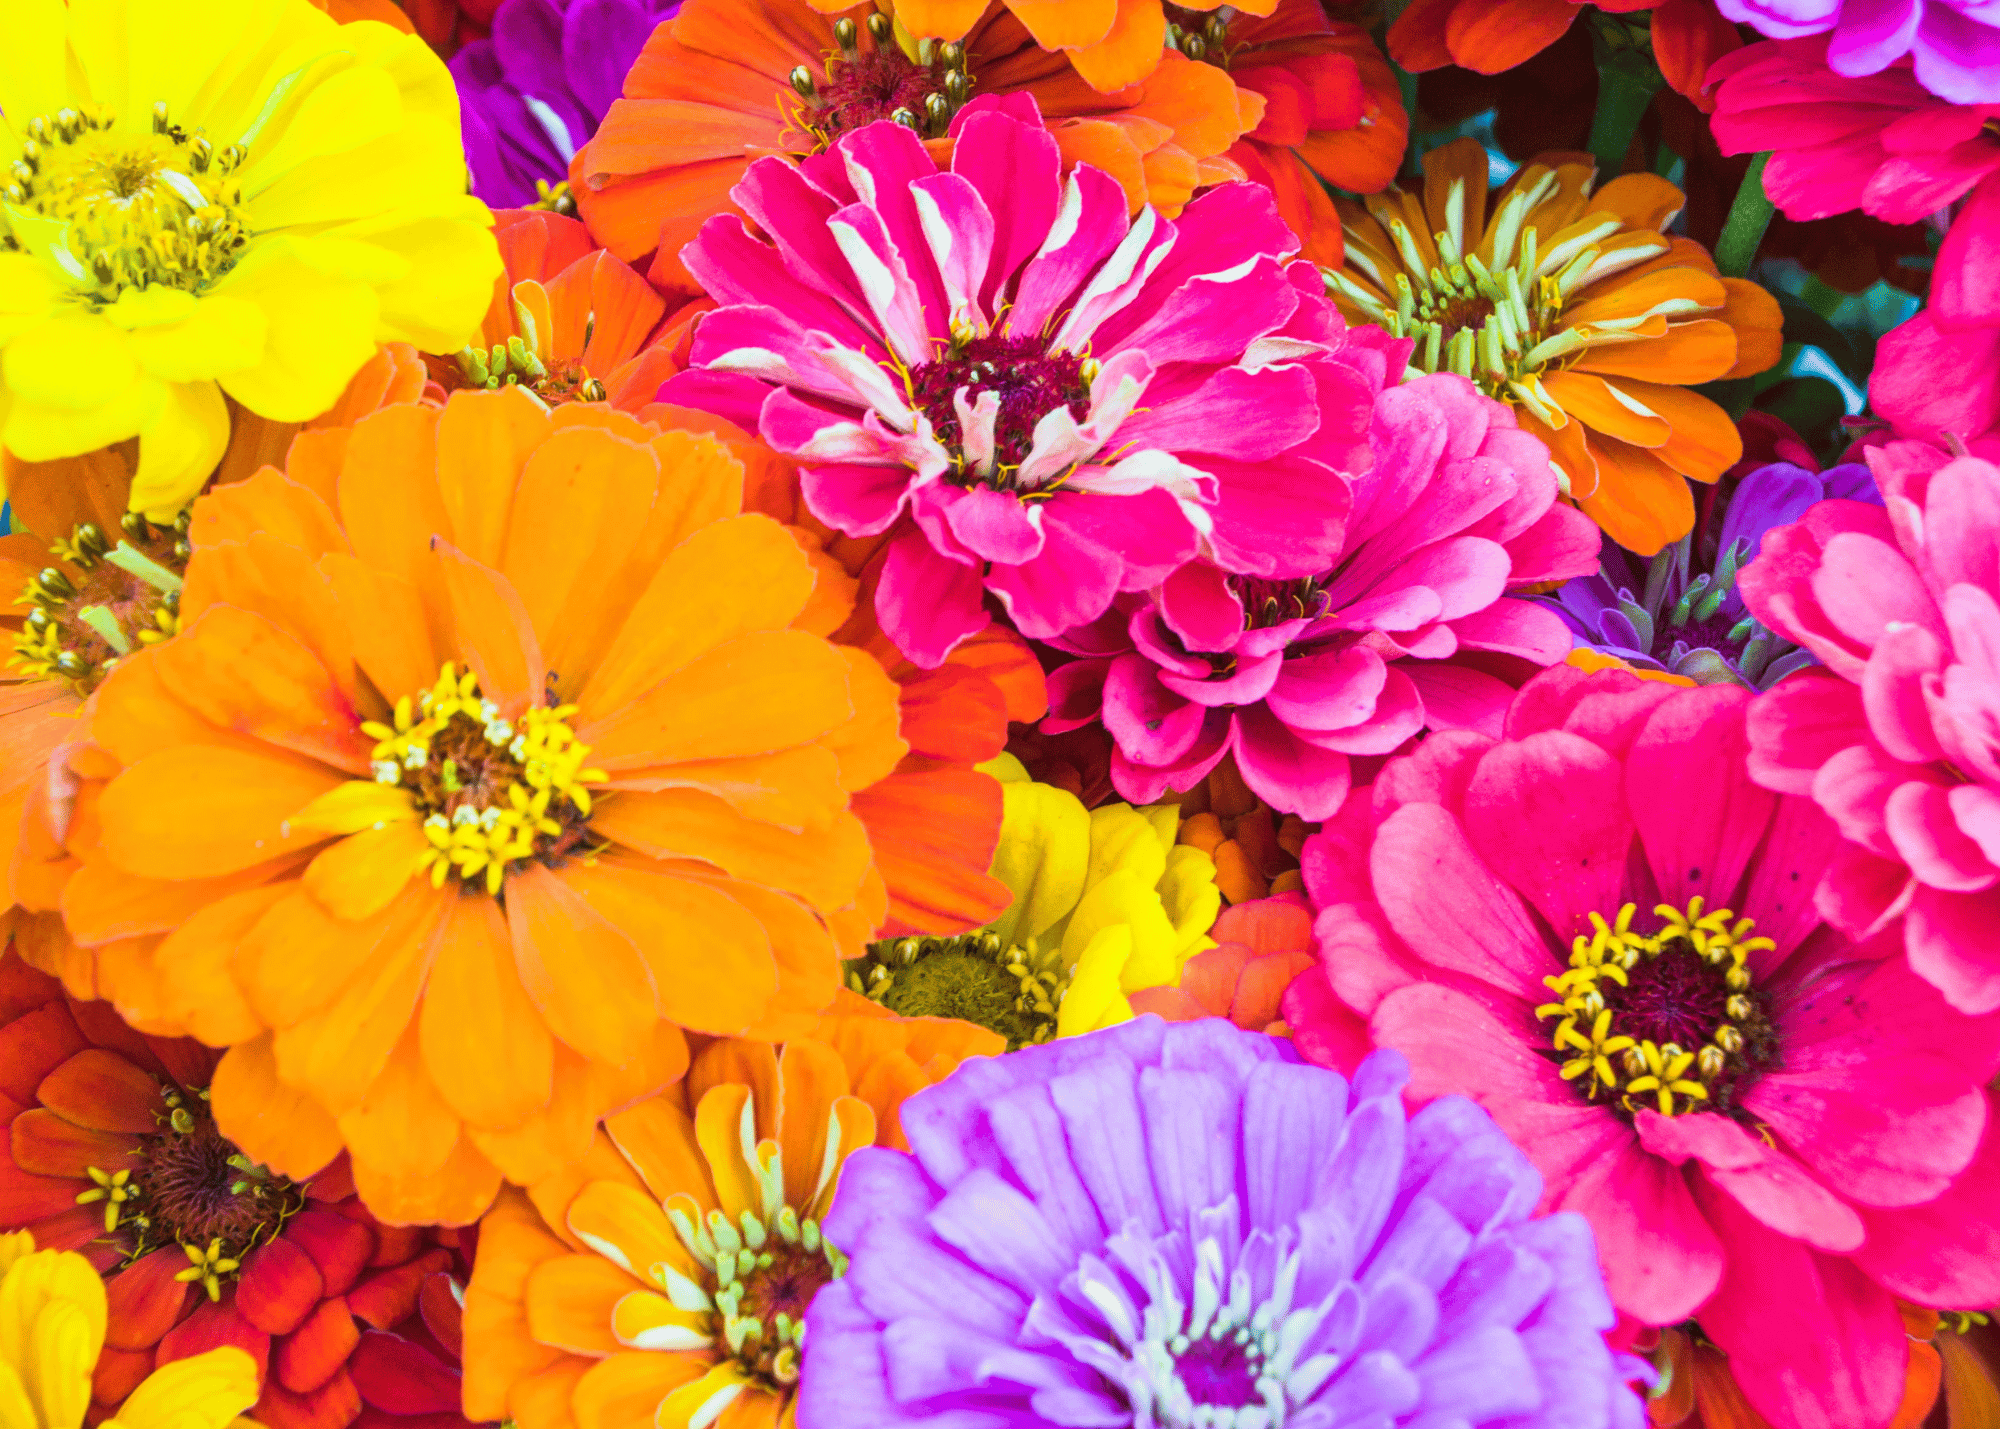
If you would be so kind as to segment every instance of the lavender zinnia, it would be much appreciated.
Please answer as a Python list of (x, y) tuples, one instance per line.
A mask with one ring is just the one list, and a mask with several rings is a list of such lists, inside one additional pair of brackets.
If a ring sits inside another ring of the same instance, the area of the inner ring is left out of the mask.
[(461, 101), (461, 128), (475, 195), (494, 207), (518, 207), (543, 202), (565, 209), (562, 187), (572, 155), (592, 136), (614, 100), (621, 96), (624, 77), (656, 26), (678, 12), (681, 0), (503, 0), (494, 14), (490, 37), (464, 46), (449, 63)]
[(1461, 1096), (1438, 1099), (1406, 1121), (1401, 1091), (1409, 1070), (1400, 1053), (1375, 1053), (1348, 1079), (1297, 1061), (1288, 1044), (1214, 1019), (1173, 1026), (1151, 1017), (963, 1067), (901, 1108), (912, 1154), (869, 1148), (850, 1157), (824, 1230), (851, 1264), (809, 1307), (799, 1422), (821, 1429), (887, 1429), (901, 1425), (1133, 1426), (1137, 1429), (1329, 1429), (1352, 1425), (1640, 1426), (1644, 1410), (1622, 1381), (1637, 1364), (1607, 1350), (1602, 1333), (1614, 1322), (1587, 1224), (1573, 1213), (1532, 1219), (1542, 1180), (1486, 1114)]
[[(1564, 583), (1549, 599), (1569, 627), (1576, 647), (1593, 649), (1641, 669), (1679, 674), (1703, 685), (1731, 683), (1762, 691), (1815, 659), (1762, 625), (1751, 615), (1735, 585), (1739, 572), (1758, 554), (1765, 532), (1796, 521), (1822, 499), (1837, 498), (1882, 503), (1867, 468), (1856, 462), (1817, 472), (1779, 461), (1746, 473), (1732, 494), (1712, 545), (1705, 537), (1705, 523), (1646, 563), (1608, 542), (1602, 548), (1599, 572)], [(1712, 560), (1697, 554), (1712, 548)]]

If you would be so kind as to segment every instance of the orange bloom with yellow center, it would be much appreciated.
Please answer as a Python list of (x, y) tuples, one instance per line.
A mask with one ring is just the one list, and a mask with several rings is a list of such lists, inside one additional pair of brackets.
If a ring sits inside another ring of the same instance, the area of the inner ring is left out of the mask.
[[(14, 530), (0, 539), (0, 598), (13, 597), (0, 614), (11, 648), (0, 690), (0, 931), (11, 933), (26, 962), (64, 980), (70, 995), (86, 1000), (100, 996), (93, 956), (70, 940), (59, 912), (62, 892), (78, 863), (65, 847), (75, 801), (63, 747), (85, 742), (79, 719), (86, 699), (125, 656), (167, 638), (178, 629), (179, 592), (190, 549), (184, 524), (154, 525), (128, 509), (138, 444), (130, 441), (82, 455), (38, 464), (2, 456)], [(352, 421), (382, 405), (419, 400), (425, 388), (424, 368), (414, 349), (397, 343), (384, 348), (359, 371), (333, 410), (304, 425), (271, 421), (230, 402), (231, 438), (210, 484), (239, 482), (283, 455), (298, 432)]]
[(462, 1224), (485, 1210), (502, 1177), (534, 1181), (582, 1155), (598, 1116), (669, 1084), (687, 1065), (683, 1029), (783, 1036), (833, 999), (839, 967), (884, 918), (884, 896), (851, 796), (887, 775), (902, 757), (894, 686), (872, 660), (796, 627), (816, 585), (811, 563), (780, 524), (741, 512), (742, 468), (712, 438), (656, 429), (595, 403), (553, 409), (514, 388), (387, 410), (293, 443), (288, 463), (199, 500), (179, 636), (121, 665), (99, 690), (89, 729), (108, 781), (90, 811), (84, 861), (63, 907), (79, 943), (168, 935), (107, 982), (120, 1011), (150, 1031), (181, 1024), (227, 1052), (212, 1084), (217, 1122), (248, 1156), (298, 1179), (349, 1148), (360, 1194), (384, 1220)]
[(705, 300), (680, 306), (669, 315), (667, 302), (633, 269), (593, 243), (584, 224), (552, 212), (526, 209), (495, 212), (495, 235), (505, 265), (477, 341), (451, 356), (428, 356), (431, 375), (445, 391), (525, 386), (550, 405), (573, 401), (602, 401), (634, 413), (651, 402), (660, 385), (680, 370), (675, 344), (697, 312), (714, 306)]
[(697, 1053), (682, 1084), (607, 1118), (587, 1156), (558, 1176), (504, 1194), (481, 1225), (477, 1261), (465, 1299), (465, 1410), (474, 1419), (508, 1419), (524, 1429), (650, 1424), (665, 1429), (715, 1424), (721, 1429), (791, 1429), (806, 1308), (816, 1290), (840, 1273), (845, 1259), (819, 1232), (847, 1154), (870, 1144), (907, 1149), (897, 1114), (903, 1099), (945, 1076), (967, 1056), (1001, 1052), (1001, 1038), (971, 1024), (941, 1019), (897, 1019), (859, 997), (843, 995), (838, 1012), (780, 1048), (738, 1040), (717, 1040)]
[(578, 211), (596, 239), (619, 258), (634, 264), (653, 253), (649, 279), (664, 290), (700, 292), (677, 255), (711, 215), (741, 211), (729, 196), (752, 160), (768, 153), (803, 157), (824, 151), (845, 131), (895, 116), (916, 130), (939, 161), (949, 158), (951, 118), (974, 96), (1032, 93), (1068, 167), (1082, 161), (1104, 170), (1121, 183), (1134, 212), (1148, 202), (1174, 217), (1199, 186), (1246, 177), (1227, 151), (1264, 117), (1262, 96), (1237, 87), (1222, 70), (1158, 49), (1142, 76), (1107, 94), (1093, 87), (1064, 54), (1040, 47), (1016, 15), (981, 1), (952, 44), (914, 40), (871, 6), (834, 6), (838, 19), (805, 0), (687, 0), (675, 18), (655, 29), (594, 137), (571, 160), (570, 181)]
[(1549, 153), (1530, 162), (1489, 199), (1486, 152), (1468, 137), (1426, 154), (1421, 190), (1389, 190), (1361, 207), (1341, 201), (1348, 246), (1344, 268), (1327, 273), (1329, 295), (1348, 317), (1412, 339), (1411, 373), (1454, 371), (1515, 408), (1522, 426), (1548, 444), (1568, 495), (1620, 546), (1650, 556), (1689, 532), (1695, 513), (1688, 479), (1711, 484), (1742, 456), (1741, 436), (1722, 407), (1686, 387), (1765, 371), (1780, 357), (1782, 316), (1774, 298), (1754, 283), (1721, 277), (1700, 245), (1662, 232), (1683, 204), (1681, 192), (1652, 173), (1626, 174), (1593, 191), (1595, 162), (1586, 154)]

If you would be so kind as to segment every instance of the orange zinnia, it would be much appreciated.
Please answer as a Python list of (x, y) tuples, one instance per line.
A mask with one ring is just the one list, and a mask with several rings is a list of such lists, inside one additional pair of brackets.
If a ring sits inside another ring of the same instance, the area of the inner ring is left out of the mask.
[(594, 245), (584, 224), (546, 210), (499, 210), (495, 215), (495, 236), (505, 265), (476, 344), (454, 355), (427, 357), (432, 375), (445, 390), (525, 385), (551, 406), (569, 401), (603, 401), (632, 412), (651, 402), (661, 383), (680, 370), (674, 337), (698, 311), (714, 306), (705, 300), (679, 306), (669, 318), (665, 300), (632, 268)]
[(1683, 204), (1681, 191), (1651, 173), (1622, 175), (1593, 193), (1595, 163), (1587, 154), (1540, 154), (1488, 199), (1486, 151), (1469, 137), (1426, 154), (1420, 190), (1390, 190), (1361, 206), (1341, 201), (1348, 246), (1344, 269), (1327, 273), (1329, 295), (1351, 320), (1374, 323), (1412, 341), (1411, 372), (1456, 371), (1516, 410), (1522, 427), (1546, 442), (1569, 495), (1618, 544), (1648, 557), (1688, 533), (1695, 514), (1687, 479), (1712, 483), (1742, 455), (1741, 438), (1725, 410), (1687, 386), (1763, 372), (1780, 357), (1782, 316), (1774, 298), (1754, 283), (1721, 277), (1700, 245), (1662, 232)]
[(870, 1144), (907, 1149), (897, 1114), (902, 1100), (951, 1072), (966, 1056), (1001, 1052), (999, 1036), (961, 1021), (894, 1018), (861, 998), (843, 993), (841, 1011), (784, 1046), (722, 1039), (698, 1052), (680, 1086), (608, 1118), (588, 1152), (560, 1176), (505, 1193), (481, 1225), (476, 1266), (465, 1300), (465, 1408), (469, 1418), (513, 1421), (524, 1429), (636, 1424), (678, 1429), (718, 1422), (729, 1429), (791, 1429), (806, 1305), (845, 1263), (819, 1231), (847, 1154)]
[(99, 690), (90, 731), (109, 773), (64, 910), (80, 942), (172, 931), (111, 993), (122, 1012), (146, 1026), (200, 1021), (202, 1040), (231, 1046), (212, 1085), (217, 1123), (249, 1156), (298, 1180), (348, 1147), (361, 1195), (384, 1220), (464, 1224), (487, 1208), (503, 1174), (526, 1183), (576, 1161), (599, 1115), (664, 1087), (686, 1068), (684, 1029), (783, 1036), (833, 999), (842, 954), (857, 951), (885, 914), (865, 831), (848, 802), (901, 760), (894, 686), (873, 661), (796, 627), (815, 587), (812, 565), (781, 525), (740, 511), (742, 467), (711, 438), (655, 429), (596, 403), (555, 408), (515, 388), (454, 394), (444, 407), (394, 406), (291, 451), (288, 463), (198, 501), (180, 635), (118, 668)]
[[(100, 997), (95, 958), (69, 940), (58, 909), (76, 860), (64, 848), (79, 790), (59, 751), (84, 739), (78, 717), (86, 700), (123, 656), (170, 636), (178, 627), (179, 583), (189, 556), (184, 525), (154, 525), (127, 509), (138, 449), (131, 441), (76, 457), (34, 464), (3, 458), (14, 531), (0, 539), (0, 596), (19, 593), (0, 617), (12, 636), (12, 655), (0, 690), (0, 932), (10, 932), (25, 961), (61, 979), (74, 997)], [(414, 349), (398, 344), (382, 349), (351, 381), (339, 404), (306, 428), (348, 423), (384, 404), (415, 401), (424, 393), (424, 368)], [(282, 457), (301, 425), (269, 421), (231, 402), (231, 438), (210, 483), (229, 484)]]
[(699, 293), (678, 254), (711, 215), (736, 211), (729, 194), (754, 158), (770, 153), (805, 157), (825, 150), (842, 132), (901, 113), (940, 160), (950, 155), (950, 119), (972, 95), (1033, 94), (1068, 166), (1085, 161), (1119, 180), (1134, 211), (1148, 201), (1172, 218), (1201, 185), (1246, 177), (1226, 151), (1264, 116), (1262, 96), (1238, 88), (1223, 71), (1170, 52), (1140, 81), (1114, 93), (1098, 93), (1061, 54), (1041, 49), (1016, 16), (996, 8), (952, 45), (899, 40), (886, 16), (857, 5), (836, 21), (804, 0), (688, 0), (675, 19), (655, 30), (594, 137), (571, 161), (570, 182), (580, 214), (598, 241), (627, 263), (655, 254), (648, 277), (662, 289)]

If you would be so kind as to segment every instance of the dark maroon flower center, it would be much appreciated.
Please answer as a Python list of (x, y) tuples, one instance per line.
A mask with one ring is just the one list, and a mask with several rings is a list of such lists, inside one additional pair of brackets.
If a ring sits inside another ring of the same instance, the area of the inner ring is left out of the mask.
[(1237, 1408), (1262, 1404), (1262, 1398), (1256, 1386), (1261, 1361), (1253, 1356), (1252, 1348), (1229, 1337), (1218, 1339), (1205, 1337), (1191, 1343), (1177, 1356), (1176, 1369), (1193, 1403)]
[(1324, 586), (1325, 578), (1305, 578), (1287, 581), (1278, 581), (1252, 576), (1231, 577), (1231, 585), (1244, 607), (1247, 629), (1267, 628), (1297, 619), (1318, 618), (1327, 614), (1330, 608), (1330, 600)]
[(882, 120), (898, 121), (927, 139), (945, 136), (952, 118), (970, 96), (971, 85), (963, 45), (918, 40), (914, 59), (896, 41), (888, 15), (871, 15), (865, 27), (845, 18), (834, 24), (838, 51), (828, 57), (817, 77), (803, 64), (792, 71), (791, 84), (800, 101), (792, 116), (799, 128), (812, 138), (816, 152), (830, 147), (841, 135)]
[[(1089, 384), (1084, 371), (1085, 359), (1073, 353), (1049, 351), (1041, 338), (992, 335), (970, 339), (940, 359), (914, 368), (909, 376), (913, 405), (927, 416), (939, 441), (950, 450), (961, 451), (964, 438), (954, 398), (964, 388), (968, 405), (975, 405), (982, 394), (991, 393), (999, 399), (994, 429), (995, 484), (1004, 486), (1006, 473), (1019, 465), (1032, 449), (1035, 426), (1050, 412), (1065, 406), (1080, 423), (1088, 412)], [(967, 485), (979, 479), (965, 472)]]
[[(1691, 620), (1684, 624), (1674, 625), (1663, 621), (1658, 624), (1650, 653), (1657, 659), (1667, 661), (1676, 646), (1692, 649), (1704, 648), (1716, 650), (1734, 665), (1742, 656), (1751, 636), (1755, 634), (1755, 627), (1742, 618), (1716, 615), (1704, 620)], [(1741, 639), (1733, 632), (1743, 631)]]

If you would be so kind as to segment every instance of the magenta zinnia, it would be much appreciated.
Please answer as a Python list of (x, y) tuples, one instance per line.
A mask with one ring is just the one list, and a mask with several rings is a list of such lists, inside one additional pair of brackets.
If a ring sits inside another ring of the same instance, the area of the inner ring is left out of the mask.
[(1499, 675), (1563, 660), (1572, 644), (1559, 615), (1507, 592), (1595, 571), (1601, 538), (1591, 519), (1562, 503), (1546, 447), (1517, 427), (1511, 411), (1454, 375), (1432, 375), (1382, 393), (1373, 413), (1371, 469), (1356, 481), (1344, 547), (1322, 572), (1290, 582), (1229, 574), (1205, 562), (1183, 567), (1148, 596), (1125, 598), (1099, 622), (1056, 643), (1082, 658), (1052, 673), (1050, 733), (1101, 719), (1116, 741), (1110, 775), (1121, 794), (1141, 804), (1193, 786), (1232, 752), (1248, 788), (1278, 810), (1320, 820), (1333, 815), (1350, 787), (1350, 756), (1388, 755), (1422, 729), (1476, 728), (1495, 733), (1515, 689)]
[(1731, 685), (1690, 689), (1560, 667), (1530, 681), (1509, 711), (1505, 738), (1445, 732), (1393, 764), (1304, 850), (1323, 965), (1293, 983), (1283, 1008), (1301, 1049), (1317, 1061), (1350, 1062), (1357, 1016), (1374, 1042), (1409, 1056), (1416, 1102), (1462, 1093), (1486, 1108), (1543, 1172), (1545, 1209), (1576, 1209), (1592, 1222), (1614, 1302), (1655, 1326), (1697, 1317), (1758, 1412), (1780, 1429), (1885, 1429), (1901, 1401), (1909, 1345), (1896, 1304), (1987, 1305), (2000, 1300), (2000, 1132), (1986, 1084), (2000, 1068), (2000, 1019), (1965, 1017), (1909, 969), (1894, 928), (1854, 942), (1815, 915), (1810, 888), (1840, 836), (1812, 801), (1760, 790), (1746, 772), (1748, 691)]
[(804, 499), (819, 518), (850, 536), (890, 536), (876, 607), (885, 631), (910, 658), (930, 667), (988, 622), (988, 592), (1024, 634), (1044, 639), (1099, 617), (1119, 592), (1149, 588), (1199, 551), (1226, 569), (1279, 579), (1318, 575), (1337, 553), (1351, 477), (1366, 460), (1367, 385), (1342, 358), (1349, 341), (1266, 189), (1243, 183), (1211, 189), (1170, 222), (1151, 207), (1128, 219), (1124, 193), (1111, 176), (1081, 164), (1063, 179), (1058, 152), (1027, 95), (973, 101), (954, 120), (951, 168), (941, 171), (913, 132), (888, 122), (867, 126), (798, 166), (773, 158), (753, 164), (733, 197), (772, 240), (758, 241), (734, 215), (711, 220), (682, 258), (722, 306), (695, 333), (692, 370), (662, 388), (663, 398), (726, 415), (800, 462)]

